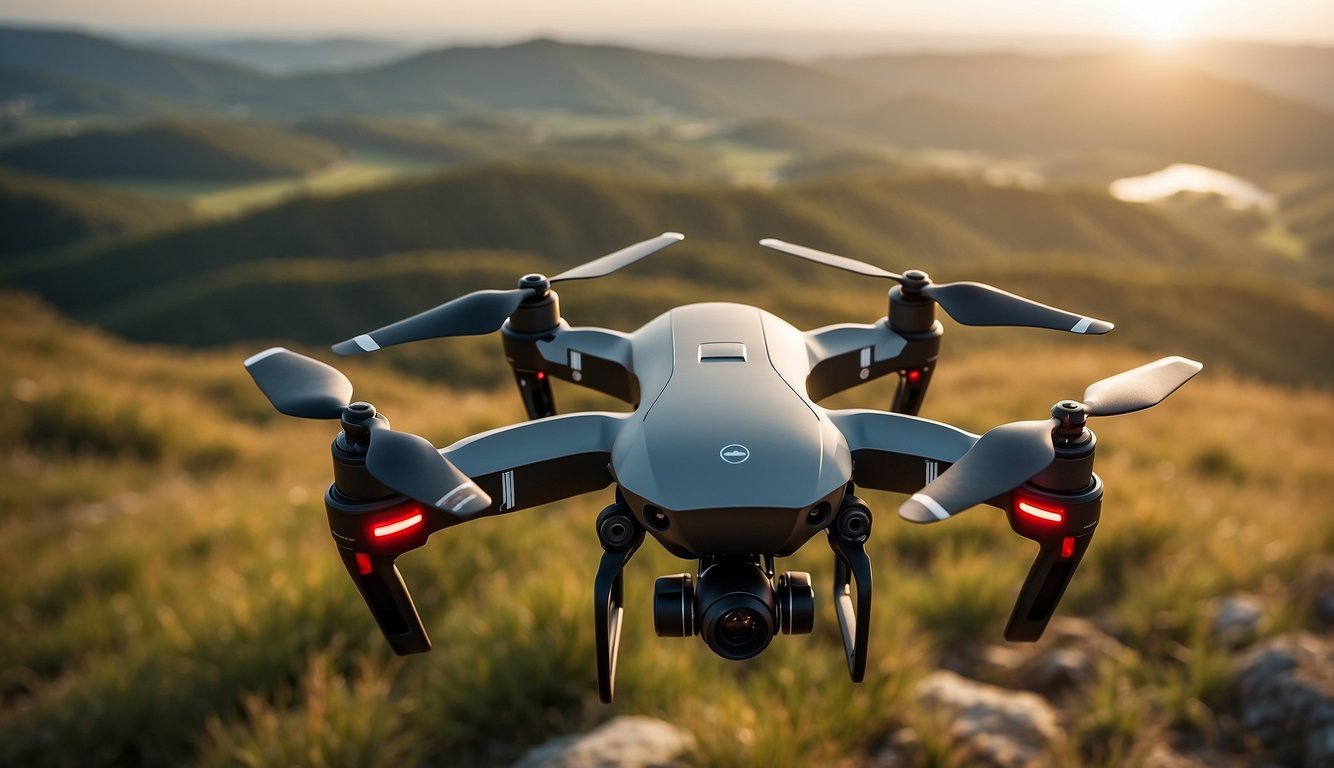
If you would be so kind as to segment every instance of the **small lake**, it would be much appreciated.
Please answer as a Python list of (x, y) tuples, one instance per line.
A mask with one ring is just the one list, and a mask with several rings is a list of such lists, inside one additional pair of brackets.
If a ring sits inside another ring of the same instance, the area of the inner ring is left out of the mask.
[(1258, 208), (1267, 211), (1275, 209), (1276, 203), (1274, 196), (1246, 179), (1211, 168), (1190, 164), (1173, 164), (1165, 169), (1146, 175), (1118, 179), (1112, 182), (1109, 189), (1111, 195), (1123, 201), (1136, 202), (1151, 202), (1163, 199), (1181, 192), (1214, 193), (1224, 198), (1229, 206), (1238, 209)]

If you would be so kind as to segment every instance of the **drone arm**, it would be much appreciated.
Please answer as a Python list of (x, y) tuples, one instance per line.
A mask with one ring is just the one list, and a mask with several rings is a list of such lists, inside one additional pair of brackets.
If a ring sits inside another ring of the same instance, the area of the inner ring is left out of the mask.
[(498, 515), (553, 502), (606, 487), (613, 479), (609, 468), (611, 447), (627, 415), (608, 413), (582, 413), (536, 420), (479, 434), (442, 449), (441, 453), (491, 497), (492, 505), (477, 516)]
[(810, 373), (807, 379), (807, 391), (812, 399), (817, 401), (836, 393), (892, 373), (898, 373), (911, 383), (915, 395), (913, 405), (906, 412), (914, 412), (920, 403), (939, 349), (941, 327), (935, 322), (927, 333), (905, 336), (894, 330), (887, 319), (871, 325), (841, 324), (808, 331), (805, 335), (810, 363)]
[(631, 337), (620, 332), (597, 328), (572, 328), (562, 321), (548, 333), (534, 334), (518, 333), (508, 326), (502, 331), (507, 360), (513, 368), (531, 418), (554, 415), (555, 408), (550, 396), (548, 376), (564, 380), (598, 391), (634, 405), (639, 397), (638, 381), (632, 370)]
[(960, 429), (938, 422), (913, 416), (863, 409), (827, 411), (828, 415), (847, 441), (854, 463), (853, 482), (860, 487), (906, 493), (916, 492), (955, 462), (974, 445), (978, 437)]

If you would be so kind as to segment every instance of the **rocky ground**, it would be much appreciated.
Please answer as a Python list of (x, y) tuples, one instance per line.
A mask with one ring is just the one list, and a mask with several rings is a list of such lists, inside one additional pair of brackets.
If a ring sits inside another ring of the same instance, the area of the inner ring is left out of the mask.
[[(1146, 768), (1191, 768), (1245, 766), (1316, 768), (1334, 767), (1334, 567), (1316, 571), (1310, 584), (1297, 585), (1291, 594), (1310, 602), (1308, 630), (1263, 637), (1266, 615), (1277, 607), (1256, 595), (1238, 594), (1221, 599), (1211, 606), (1210, 641), (1232, 652), (1229, 703), (1223, 726), (1206, 738), (1165, 727), (1165, 738), (1146, 754), (1115, 757)], [(1103, 664), (1127, 664), (1137, 653), (1105, 628), (1085, 619), (1057, 618), (1040, 643), (979, 646), (952, 650), (938, 659), (939, 668), (918, 681), (912, 693), (916, 705), (931, 713), (947, 736), (956, 764), (992, 768), (1065, 765), (1057, 756), (1073, 754), (1064, 746), (1070, 722), (1065, 713), (1079, 706)], [(643, 717), (617, 717), (586, 734), (562, 737), (532, 749), (515, 768), (661, 768), (690, 765), (694, 736), (670, 723)], [(887, 736), (882, 746), (864, 757), (863, 768), (897, 768), (933, 764), (918, 734), (906, 726)]]

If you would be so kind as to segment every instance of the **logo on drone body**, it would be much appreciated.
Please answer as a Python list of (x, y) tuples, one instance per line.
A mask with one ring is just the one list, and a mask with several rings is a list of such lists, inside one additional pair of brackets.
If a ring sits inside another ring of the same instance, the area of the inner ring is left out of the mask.
[(738, 444), (730, 444), (721, 448), (720, 456), (724, 461), (730, 464), (739, 464), (745, 462), (750, 456), (750, 451), (746, 446)]

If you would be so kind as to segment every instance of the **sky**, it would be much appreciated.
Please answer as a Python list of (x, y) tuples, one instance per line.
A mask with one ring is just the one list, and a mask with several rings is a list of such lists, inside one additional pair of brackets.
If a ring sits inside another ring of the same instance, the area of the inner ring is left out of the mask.
[(576, 39), (688, 38), (691, 34), (761, 36), (800, 43), (803, 33), (815, 38), (839, 32), (855, 37), (940, 39), (949, 36), (1002, 40), (1008, 37), (1110, 37), (1160, 41), (1187, 38), (1219, 38), (1334, 45), (1334, 0), (726, 0), (674, 0), (670, 3), (621, 0), (228, 0), (0, 0), (0, 22), (74, 25), (92, 29), (227, 36), (237, 33), (281, 37), (311, 37), (331, 34), (441, 40), (500, 39), (545, 34)]

